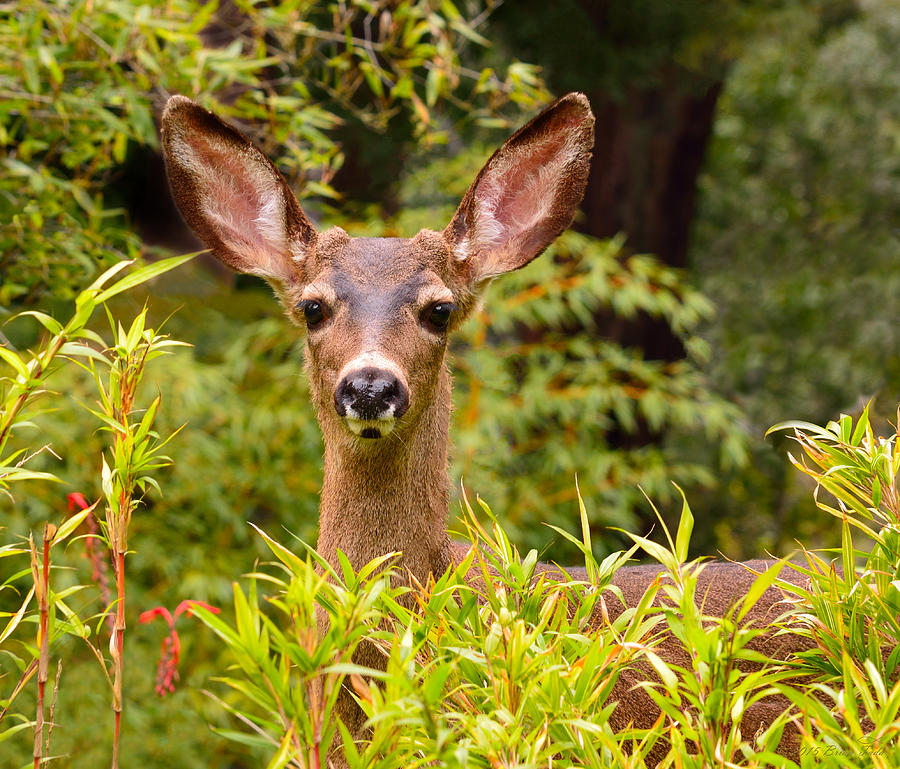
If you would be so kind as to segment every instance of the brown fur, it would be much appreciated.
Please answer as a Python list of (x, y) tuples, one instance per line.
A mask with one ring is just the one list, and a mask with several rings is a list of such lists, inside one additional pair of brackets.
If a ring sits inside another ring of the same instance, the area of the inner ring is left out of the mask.
[[(321, 302), (330, 312), (327, 322), (307, 333), (306, 369), (325, 442), (325, 470), (321, 498), (319, 552), (333, 565), (339, 548), (357, 569), (386, 552), (400, 552), (399, 568), (422, 583), (463, 559), (465, 548), (450, 541), (446, 531), (449, 495), (447, 465), (451, 386), (445, 359), (447, 335), (428, 330), (422, 319), (434, 297), (448, 296), (458, 307), (447, 330), (452, 331), (470, 312), (488, 279), (527, 264), (567, 227), (584, 192), (593, 138), (593, 118), (585, 96), (571, 93), (553, 104), (509, 139), (486, 163), (443, 232), (424, 230), (411, 239), (351, 238), (336, 228), (318, 236), (276, 168), (242, 134), (183, 97), (173, 97), (163, 117), (162, 141), (173, 194), (187, 222), (223, 262), (238, 270), (262, 275), (271, 282), (290, 317), (303, 327), (303, 314), (296, 306), (299, 300)], [(367, 354), (384, 356), (409, 391), (409, 407), (386, 436), (370, 441), (355, 435), (335, 410), (334, 399), (339, 377), (349, 363)], [(754, 576), (741, 564), (711, 564), (700, 579), (706, 614), (720, 616), (747, 592)], [(615, 727), (651, 727), (659, 713), (645, 693), (633, 685), (651, 674), (640, 667), (622, 678), (613, 695), (620, 703), (612, 718)], [(622, 567), (614, 579), (629, 605), (635, 605), (661, 569), (654, 567)], [(756, 644), (763, 651), (781, 659), (808, 645), (796, 636), (767, 637)], [(761, 625), (780, 614), (781, 591), (769, 589), (747, 618)], [(771, 721), (783, 702), (757, 706), (744, 723), (744, 735)], [(339, 704), (340, 714), (355, 734), (363, 734), (363, 715), (348, 695)], [(665, 660), (684, 665), (689, 661), (676, 643), (665, 642), (659, 651)], [(374, 666), (383, 664), (371, 647), (362, 647), (359, 662)], [(222, 212), (222, 199), (238, 209), (233, 219)], [(612, 598), (609, 608), (614, 617), (624, 608)], [(786, 739), (782, 750), (794, 756), (797, 748)], [(765, 562), (749, 562), (746, 567), (763, 569)]]

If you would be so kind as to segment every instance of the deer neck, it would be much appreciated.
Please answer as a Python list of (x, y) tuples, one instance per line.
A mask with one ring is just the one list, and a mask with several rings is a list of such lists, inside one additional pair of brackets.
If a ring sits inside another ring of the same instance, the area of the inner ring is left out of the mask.
[(321, 419), (325, 444), (325, 462), (320, 511), (319, 551), (331, 565), (337, 565), (336, 550), (342, 550), (356, 571), (376, 557), (394, 552), (400, 553), (398, 577), (406, 582), (407, 572), (424, 584), (430, 574), (441, 575), (450, 564), (450, 540), (446, 530), (449, 507), (449, 481), (447, 471), (448, 438), (451, 405), (449, 372), (441, 365), (435, 394), (411, 429), (399, 431), (372, 442), (362, 443), (333, 421)]

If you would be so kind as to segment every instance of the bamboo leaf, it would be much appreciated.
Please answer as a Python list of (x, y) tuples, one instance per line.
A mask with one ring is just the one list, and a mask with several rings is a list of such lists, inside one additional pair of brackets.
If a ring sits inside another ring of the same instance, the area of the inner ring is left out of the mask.
[(187, 262), (203, 251), (168, 258), (136, 270), (96, 296), (94, 300), (97, 304), (104, 303), (114, 296), (122, 292), (146, 282)]
[(687, 561), (690, 541), (694, 523), (694, 519), (686, 497), (683, 490), (677, 484), (673, 484), (681, 495), (683, 502), (681, 514), (675, 542), (675, 555), (679, 562), (683, 563)]
[(34, 586), (32, 586), (16, 613), (11, 618), (2, 632), (0, 632), (0, 643), (10, 636), (20, 623), (34, 594), (35, 590)]
[(28, 721), (13, 726), (1, 732), (0, 733), (0, 743), (14, 736), (18, 733), (26, 729), (30, 729), (34, 726), (34, 722)]
[(22, 359), (13, 351), (1, 345), (0, 346), (0, 357), (16, 370), (17, 374), (26, 382), (31, 378), (30, 371)]
[(18, 313), (16, 317), (31, 316), (38, 320), (44, 328), (52, 334), (57, 335), (61, 333), (63, 329), (62, 325), (52, 317), (42, 312), (31, 310)]
[(294, 727), (292, 724), (285, 732), (277, 751), (267, 765), (267, 769), (282, 769), (290, 763), (294, 756), (293, 741), (294, 743)]
[(98, 503), (96, 502), (90, 507), (80, 511), (69, 517), (58, 529), (51, 543), (51, 547), (63, 541), (78, 528), (81, 524), (92, 512)]
[(76, 306), (79, 301), (92, 302), (96, 307), (97, 302), (93, 292), (101, 289), (103, 285), (124, 269), (134, 263), (134, 260), (124, 260), (115, 264), (100, 275), (85, 291), (81, 293), (76, 301)]

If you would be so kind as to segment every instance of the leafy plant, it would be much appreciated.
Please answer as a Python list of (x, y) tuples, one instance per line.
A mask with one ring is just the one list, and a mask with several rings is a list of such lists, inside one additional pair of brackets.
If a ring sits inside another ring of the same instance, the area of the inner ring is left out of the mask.
[[(148, 361), (176, 342), (167, 341), (145, 326), (145, 313), (139, 314), (127, 333), (120, 325), (115, 344), (108, 347), (87, 325), (95, 309), (122, 292), (147, 281), (189, 260), (190, 256), (175, 257), (135, 271), (107, 288), (105, 284), (130, 263), (124, 262), (109, 269), (76, 298), (74, 315), (65, 325), (45, 314), (30, 310), (23, 315), (35, 318), (50, 334), (36, 353), (21, 353), (8, 347), (0, 347), (0, 356), (13, 372), (0, 383), (0, 458), (0, 486), (8, 495), (10, 486), (15, 481), (57, 480), (52, 474), (26, 468), (34, 453), (27, 448), (12, 449), (8, 444), (17, 430), (35, 426), (25, 420), (40, 398), (53, 371), (65, 359), (75, 360), (94, 374), (101, 397), (101, 411), (90, 412), (115, 435), (111, 466), (103, 460), (102, 483), (107, 500), (104, 538), (114, 557), (117, 587), (116, 616), (110, 647), (112, 676), (98, 644), (91, 641), (91, 629), (65, 601), (82, 590), (81, 585), (55, 591), (51, 585), (51, 547), (67, 540), (92, 513), (95, 505), (85, 505), (60, 526), (45, 524), (40, 550), (30, 536), (28, 550), (7, 546), (1, 551), (4, 557), (30, 553), (32, 586), (16, 611), (0, 614), (9, 618), (0, 635), (0, 643), (7, 642), (26, 619), (39, 624), (35, 646), (24, 644), (25, 658), (5, 649), (22, 673), (3, 705), (1, 721), (30, 678), (37, 674), (37, 708), (35, 721), (25, 721), (0, 733), (0, 740), (10, 737), (24, 725), (34, 726), (33, 766), (38, 767), (49, 752), (53, 707), (45, 738), (45, 689), (48, 679), (51, 642), (69, 633), (85, 640), (107, 675), (112, 689), (115, 720), (112, 766), (117, 768), (122, 700), (125, 586), (124, 560), (130, 519), (139, 502), (135, 492), (157, 485), (149, 473), (167, 463), (159, 449), (166, 443), (151, 430), (159, 402), (158, 397), (137, 422), (133, 422), (136, 389)], [(13, 589), (22, 572), (5, 579), (1, 588)], [(109, 369), (109, 384), (104, 388), (98, 366)]]
[[(900, 627), (898, 620), (900, 600), (900, 508), (896, 486), (900, 457), (897, 451), (897, 430), (887, 436), (878, 434), (871, 424), (868, 405), (856, 421), (846, 414), (822, 427), (805, 422), (789, 422), (777, 425), (772, 430), (791, 430), (803, 453), (798, 457), (791, 456), (792, 463), (815, 482), (815, 506), (840, 520), (842, 539), (831, 560), (804, 550), (807, 564), (795, 567), (809, 579), (809, 586), (791, 588), (805, 607), (802, 618), (817, 647), (815, 651), (802, 655), (804, 669), (816, 676), (820, 699), (807, 713), (806, 731), (820, 730), (828, 750), (809, 746), (811, 756), (839, 754), (866, 765), (868, 760), (887, 767), (898, 749), (900, 693)], [(843, 724), (820, 701), (831, 702)], [(854, 531), (863, 535), (862, 546), (854, 538)]]
[[(235, 622), (233, 627), (202, 607), (197, 607), (196, 615), (226, 643), (240, 673), (218, 678), (257, 708), (253, 711), (217, 700), (251, 729), (252, 734), (224, 734), (240, 741), (276, 749), (270, 766), (324, 767), (328, 751), (338, 732), (339, 722), (335, 715), (335, 706), (342, 682), (348, 674), (362, 682), (359, 676), (379, 674), (351, 663), (354, 652), (364, 640), (369, 643), (388, 636), (377, 629), (384, 616), (382, 606), (386, 596), (397, 595), (399, 589), (390, 587), (389, 555), (374, 561), (354, 575), (345, 561), (342, 580), (322, 559), (311, 553), (304, 560), (280, 544), (262, 535), (281, 564), (282, 576), (252, 573), (247, 594), (234, 583)], [(257, 583), (272, 584), (279, 592), (269, 600), (273, 615), (260, 610)], [(317, 623), (320, 612), (326, 621)], [(328, 627), (321, 635), (319, 627)]]
[[(462, 767), (541, 766), (556, 762), (591, 767), (656, 765), (661, 736), (669, 738), (662, 765), (765, 765), (785, 761), (774, 756), (789, 712), (760, 735), (741, 734), (741, 717), (763, 697), (787, 690), (800, 702), (796, 673), (746, 648), (752, 639), (775, 628), (748, 627), (742, 623), (751, 607), (775, 580), (780, 563), (760, 576), (730, 615), (719, 618), (703, 616), (695, 587), (703, 564), (685, 562), (693, 519), (685, 502), (677, 535), (668, 548), (634, 535), (635, 548), (597, 562), (592, 553), (586, 512), (582, 506), (583, 540), (568, 536), (583, 554), (587, 566), (584, 579), (567, 579), (560, 571), (538, 569), (536, 550), (522, 558), (485, 504), (480, 504), (491, 525), (488, 531), (467, 506), (468, 537), (473, 546), (464, 562), (427, 584), (410, 586), (412, 601), (399, 599), (406, 589), (389, 588), (384, 568), (390, 556), (374, 561), (356, 577), (345, 563), (338, 574), (312, 552), (303, 560), (265, 536), (288, 579), (264, 577), (274, 588), (271, 618), (256, 590), (264, 573), (251, 574), (250, 595), (238, 591), (234, 622), (200, 611), (199, 617), (227, 641), (241, 674), (223, 679), (239, 695), (226, 703), (230, 712), (259, 735), (227, 734), (237, 740), (269, 741), (273, 766), (320, 767), (330, 738), (338, 739), (350, 767), (373, 769), (402, 765)], [(645, 684), (661, 711), (655, 730), (612, 730), (613, 688), (620, 676), (638, 663), (647, 678)], [(314, 727), (323, 709), (310, 694), (317, 678), (330, 694), (346, 678), (369, 719), (372, 735), (361, 745), (338, 723), (327, 736)], [(660, 561), (661, 573), (637, 605), (604, 622), (603, 597), (617, 592), (611, 578), (638, 546)], [(348, 653), (365, 633), (384, 653), (384, 670), (350, 665)], [(666, 660), (656, 647), (664, 638), (684, 648), (687, 668)], [(317, 611), (349, 640), (346, 647), (329, 631), (316, 643)], [(762, 666), (750, 672), (741, 667), (746, 661)]]
[(0, 305), (33, 300), (49, 289), (57, 296), (70, 297), (101, 266), (140, 255), (141, 243), (122, 211), (142, 196), (141, 167), (158, 141), (154, 114), (169, 94), (186, 93), (225, 114), (239, 117), (291, 180), (309, 194), (336, 195), (330, 183), (344, 158), (334, 130), (347, 120), (358, 120), (378, 131), (402, 117), (423, 141), (447, 139), (436, 110), (447, 100), (458, 104), (467, 120), (497, 122), (503, 104), (518, 103), (529, 109), (548, 98), (533, 67), (513, 62), (505, 73), (467, 68), (460, 59), (464, 46), (488, 44), (477, 30), (492, 3), (474, 10), (472, 23), (450, 2), (436, 7), (427, 0), (343, 3), (331, 10), (312, 0), (285, 0), (279, 3), (115, 0), (35, 0), (4, 14), (0, 28), (0, 146), (4, 151), (0, 186)]

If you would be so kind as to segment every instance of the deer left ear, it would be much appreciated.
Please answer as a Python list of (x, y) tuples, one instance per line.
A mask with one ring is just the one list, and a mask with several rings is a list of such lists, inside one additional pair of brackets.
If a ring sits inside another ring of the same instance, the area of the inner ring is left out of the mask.
[(534, 259), (570, 224), (577, 206), (582, 200), (590, 166), (594, 120), (587, 97), (579, 93), (571, 93), (556, 101), (506, 141), (487, 162), (466, 194), (444, 235), (452, 248), (454, 258), (464, 273), (466, 282), (473, 286), (487, 279), (522, 267)]

